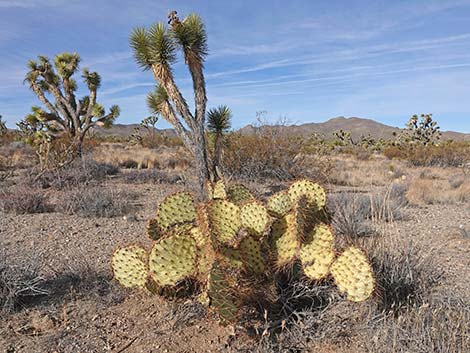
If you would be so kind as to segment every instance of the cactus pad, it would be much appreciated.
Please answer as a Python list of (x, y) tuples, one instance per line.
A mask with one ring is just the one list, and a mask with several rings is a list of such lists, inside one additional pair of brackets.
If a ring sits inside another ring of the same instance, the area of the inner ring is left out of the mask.
[(142, 248), (135, 245), (131, 245), (117, 250), (112, 257), (112, 267), (115, 277), (123, 286), (128, 288), (137, 287), (144, 287), (147, 280), (148, 271), (147, 266), (147, 252)]
[(220, 260), (225, 263), (232, 268), (241, 269), (243, 266), (242, 256), (239, 249), (238, 249), (227, 247), (222, 246), (219, 250), (219, 252)]
[(229, 188), (227, 192), (227, 199), (231, 202), (239, 206), (249, 201), (251, 201), (255, 199), (253, 195), (249, 189), (245, 186), (242, 184), (236, 184), (229, 187)]
[(292, 202), (296, 202), (301, 196), (305, 196), (307, 199), (310, 206), (318, 210), (322, 209), (325, 205), (326, 201), (326, 194), (324, 189), (319, 185), (308, 180), (299, 180), (291, 185), (288, 191), (290, 197)]
[(271, 196), (267, 203), (267, 208), (270, 214), (275, 217), (280, 218), (286, 215), (292, 208), (293, 204), (289, 195), (286, 191), (282, 191)]
[(251, 201), (241, 206), (241, 221), (242, 225), (250, 234), (259, 238), (264, 234), (266, 230), (269, 225), (269, 217), (266, 208), (262, 204), (255, 201)]
[(223, 323), (227, 323), (234, 322), (237, 318), (239, 310), (239, 304), (234, 294), (234, 290), (231, 288), (231, 284), (227, 276), (227, 271), (219, 263), (215, 263), (209, 275), (208, 282), (208, 295), (210, 299), (210, 304), (217, 312), (222, 320)]
[(249, 235), (241, 240), (239, 247), (242, 256), (242, 260), (245, 265), (247, 269), (256, 274), (260, 274), (264, 272), (265, 268), (265, 263), (263, 258), (261, 254), (261, 247), (259, 242), (254, 239)]
[(227, 197), (225, 185), (223, 181), (221, 179), (214, 184), (212, 191), (212, 198), (215, 199), (224, 199)]
[(234, 244), (239, 230), (241, 226), (240, 209), (237, 205), (225, 200), (215, 200), (208, 206), (208, 212), (212, 233), (219, 242), (227, 245)]
[(193, 198), (190, 193), (180, 192), (167, 196), (158, 208), (156, 219), (160, 227), (164, 230), (168, 229), (174, 225), (193, 222), (196, 218), (196, 211)]
[(292, 214), (289, 214), (284, 217), (274, 222), (272, 228), (272, 246), (275, 254), (277, 267), (281, 267), (295, 260), (299, 246), (300, 245), (297, 238), (297, 234), (295, 220)]
[(316, 280), (324, 278), (329, 273), (329, 268), (335, 257), (334, 248), (334, 237), (329, 227), (324, 224), (318, 224), (307, 237), (306, 241), (301, 247), (299, 257), (303, 266), (305, 275), (311, 279)]
[(354, 247), (349, 247), (335, 260), (330, 269), (336, 284), (342, 293), (346, 292), (348, 300), (356, 302), (363, 301), (370, 297), (374, 289), (374, 280), (371, 267), (363, 251)]
[(187, 277), (194, 275), (196, 271), (196, 242), (188, 233), (181, 235), (174, 235), (161, 239), (155, 243), (149, 257), (149, 267), (152, 278), (161, 286), (174, 285), (179, 281)]

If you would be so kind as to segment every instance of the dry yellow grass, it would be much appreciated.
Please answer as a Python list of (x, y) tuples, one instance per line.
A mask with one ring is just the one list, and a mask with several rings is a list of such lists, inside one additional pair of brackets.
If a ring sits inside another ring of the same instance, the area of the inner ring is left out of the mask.
[(447, 203), (470, 202), (470, 180), (465, 180), (458, 187), (454, 188), (449, 180), (414, 178), (409, 185), (409, 188), (407, 193), (407, 197), (410, 202), (417, 205), (441, 203)]
[(119, 143), (103, 143), (93, 151), (93, 159), (99, 162), (107, 163), (118, 167), (125, 168), (150, 169), (163, 169), (182, 170), (187, 168), (190, 164), (190, 157), (184, 148), (180, 147), (175, 148), (161, 147), (157, 149), (152, 149), (139, 146), (130, 146)]

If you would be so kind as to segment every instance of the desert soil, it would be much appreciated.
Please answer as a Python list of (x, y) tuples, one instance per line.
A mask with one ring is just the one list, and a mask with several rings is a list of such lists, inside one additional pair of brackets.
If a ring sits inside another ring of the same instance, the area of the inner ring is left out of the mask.
[[(21, 310), (0, 319), (0, 352), (223, 352), (256, 352), (257, 342), (239, 328), (221, 326), (211, 314), (205, 314), (189, 302), (174, 303), (155, 297), (150, 297), (140, 292), (121, 288), (112, 278), (110, 259), (114, 249), (125, 244), (139, 243), (149, 247), (150, 243), (145, 234), (146, 220), (150, 217), (163, 196), (182, 187), (173, 185), (124, 185), (117, 180), (108, 182), (105, 187), (134, 192), (140, 196), (134, 202), (136, 220), (120, 218), (84, 218), (56, 213), (29, 215), (0, 214), (0, 248), (8, 260), (16, 264), (25, 263), (39, 257), (44, 266), (42, 275), (46, 277), (49, 295), (38, 299)], [(432, 249), (439, 265), (445, 273), (441, 286), (470, 303), (470, 240), (463, 237), (459, 230), (459, 226), (470, 229), (470, 209), (467, 204), (433, 205), (406, 208), (406, 220), (384, 225), (385, 232), (393, 232), (405, 239), (411, 239)]]

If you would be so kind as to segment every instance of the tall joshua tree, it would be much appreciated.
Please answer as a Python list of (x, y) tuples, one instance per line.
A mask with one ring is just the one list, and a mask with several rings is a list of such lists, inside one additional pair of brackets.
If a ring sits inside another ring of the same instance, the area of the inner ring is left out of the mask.
[(222, 141), (223, 133), (227, 132), (231, 127), (231, 120), (232, 114), (230, 109), (227, 106), (223, 105), (216, 108), (210, 109), (207, 116), (208, 120), (207, 127), (210, 132), (214, 134), (214, 152), (212, 164), (212, 170), (215, 176), (219, 176), (217, 170), (220, 165), (222, 157)]
[[(206, 104), (207, 100), (203, 68), (207, 50), (207, 38), (204, 24), (198, 15), (192, 14), (180, 21), (175, 10), (169, 13), (169, 29), (164, 23), (157, 23), (149, 28), (139, 27), (134, 29), (130, 38), (130, 44), (134, 51), (134, 55), (137, 62), (144, 70), (151, 70), (155, 79), (158, 83), (154, 92), (149, 94), (147, 101), (152, 112), (161, 114), (174, 128), (187, 148), (194, 156), (201, 195), (206, 196), (206, 183), (210, 181), (206, 147), (206, 139), (204, 131), (205, 125)], [(175, 83), (172, 66), (176, 61), (176, 53), (178, 49), (182, 50), (186, 64), (191, 75), (193, 84), (195, 108), (194, 113), (190, 110), (188, 104)]]
[(90, 93), (80, 99), (76, 99), (77, 83), (73, 77), (79, 70), (80, 58), (78, 54), (65, 52), (55, 56), (53, 65), (46, 56), (39, 56), (37, 61), (30, 60), (28, 64), (29, 70), (24, 81), (29, 83), (31, 89), (45, 107), (46, 110), (36, 106), (32, 106), (32, 113), (25, 117), (21, 124), (33, 127), (40, 125), (44, 128), (45, 132), (51, 136), (64, 135), (68, 137), (70, 145), (75, 155), (81, 155), (83, 142), (86, 135), (90, 128), (97, 126), (110, 127), (119, 115), (120, 111), (119, 107), (115, 105), (110, 108), (109, 113), (106, 114), (103, 106), (97, 102), (97, 92), (101, 83), (101, 76), (96, 72), (90, 72), (86, 67), (82, 71), (82, 77)]

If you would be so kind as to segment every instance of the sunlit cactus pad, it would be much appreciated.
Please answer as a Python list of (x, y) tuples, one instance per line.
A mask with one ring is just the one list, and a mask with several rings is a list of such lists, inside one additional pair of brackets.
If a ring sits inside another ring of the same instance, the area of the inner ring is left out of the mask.
[(331, 272), (336, 284), (341, 292), (347, 293), (347, 299), (356, 302), (363, 301), (370, 297), (374, 289), (374, 280), (371, 267), (363, 251), (354, 247), (349, 247), (337, 258), (331, 267)]
[(116, 250), (112, 259), (112, 266), (115, 278), (119, 281), (119, 283), (125, 287), (131, 288), (132, 287), (142, 287), (145, 285), (148, 271), (147, 266), (147, 252), (141, 247), (134, 245), (129, 246)]

